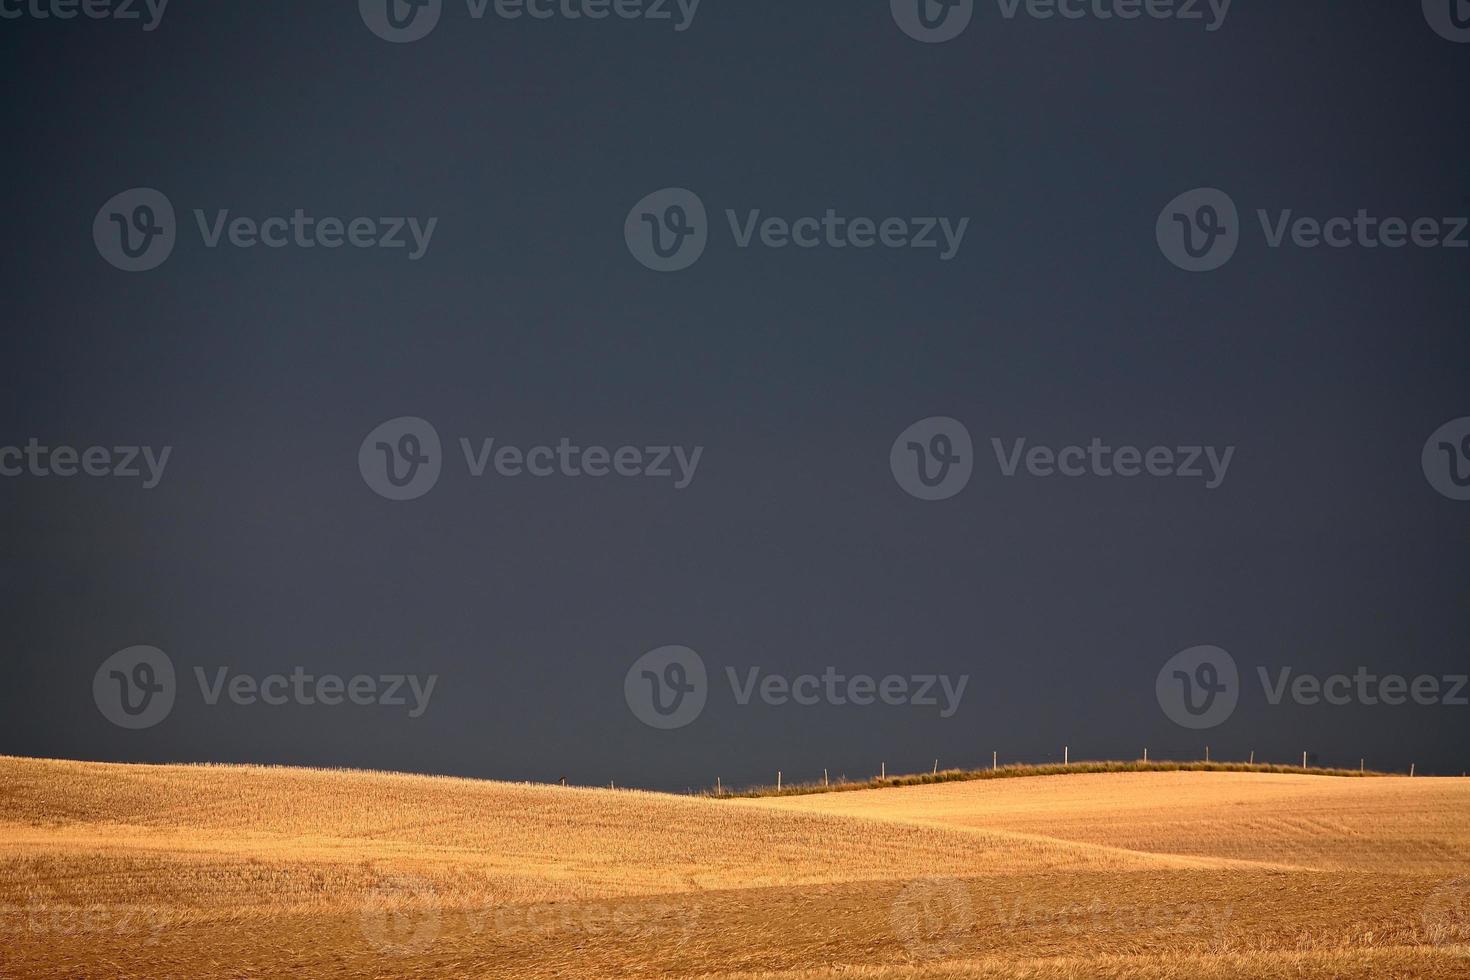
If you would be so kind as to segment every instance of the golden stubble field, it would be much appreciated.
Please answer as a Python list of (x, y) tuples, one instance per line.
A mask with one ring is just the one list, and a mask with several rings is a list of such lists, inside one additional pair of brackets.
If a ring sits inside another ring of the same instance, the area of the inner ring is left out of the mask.
[(1328, 777), (1207, 772), (1078, 774), (755, 800), (728, 800), (375, 773), (227, 766), (127, 766), (0, 757), (0, 978), (548, 977), (963, 978), (1470, 977), (1470, 780)]

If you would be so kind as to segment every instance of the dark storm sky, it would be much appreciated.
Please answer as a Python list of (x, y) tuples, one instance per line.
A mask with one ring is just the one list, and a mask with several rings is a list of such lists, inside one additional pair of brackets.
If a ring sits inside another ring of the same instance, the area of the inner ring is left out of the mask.
[[(1268, 249), (1253, 211), (1420, 217), (1470, 214), (1470, 49), (1431, 32), (1417, 2), (1238, 0), (1221, 31), (1176, 21), (1007, 21), (982, 1), (966, 34), (944, 45), (910, 41), (881, 2), (704, 0), (689, 31), (643, 21), (475, 21), (453, 0), (431, 36), (396, 46), (368, 32), (354, 2), (172, 2), (156, 31), (108, 21), (0, 20), (6, 172), (0, 444), (173, 446), (158, 488), (113, 479), (2, 478), (0, 753), (125, 761), (239, 761), (344, 766), (668, 788), (889, 770), (1059, 757), (1192, 756), (1298, 758), (1455, 772), (1470, 766), (1469, 707), (1267, 706), (1254, 671), (1466, 673), (1470, 619), (1470, 505), (1437, 495), (1419, 467), (1428, 434), (1470, 411), (1470, 250)], [(990, 455), (990, 437), (1063, 445), (1097, 437), (1114, 444), (1237, 446), (1228, 480), (1214, 492), (1186, 480), (1001, 479)], [(458, 437), (512, 442), (705, 446), (696, 481), (680, 492), (662, 480), (468, 479)], [(926, 251), (736, 248), (723, 209), (769, 214), (970, 217), (964, 249), (949, 263)], [(192, 668), (440, 675), (424, 717), (391, 708), (204, 705)], [(191, 209), (249, 215), (438, 216), (432, 248), (416, 263), (399, 251), (204, 248)], [(829, 664), (847, 673), (971, 675), (960, 711), (944, 720), (931, 708), (736, 705), (724, 668), (819, 674)], [(1237, 256), (1219, 272), (1189, 275), (1159, 254), (1153, 223), (1171, 197), (1201, 185), (1228, 190), (1248, 226)], [(1154, 677), (1170, 655), (1200, 643), (1228, 649), (1248, 678), (1240, 710), (1218, 730), (1177, 728), (1155, 702)], [(635, 263), (623, 241), (623, 219), (642, 196), (671, 185), (699, 192), (715, 225), (708, 252), (688, 271), (660, 275)], [(936, 504), (908, 497), (889, 473), (889, 445), (912, 422), (938, 414), (962, 419), (976, 439), (977, 473), (964, 493)], [(671, 643), (698, 650), (716, 682), (702, 717), (674, 733), (645, 727), (624, 703), (623, 674), (643, 652)], [(399, 415), (430, 419), (446, 442), (445, 476), (423, 499), (391, 503), (365, 486), (355, 459), (369, 429)], [(101, 260), (90, 233), (101, 203), (128, 187), (158, 187), (179, 211), (179, 245), (160, 269), (128, 275)], [(172, 715), (143, 732), (114, 728), (93, 704), (92, 676), (107, 655), (137, 643), (167, 651), (183, 683)]]

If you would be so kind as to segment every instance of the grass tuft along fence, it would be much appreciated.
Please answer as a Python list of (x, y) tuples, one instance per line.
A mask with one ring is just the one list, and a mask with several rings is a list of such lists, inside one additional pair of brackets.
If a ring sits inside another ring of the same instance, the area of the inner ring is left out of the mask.
[(860, 781), (817, 782), (750, 787), (742, 790), (717, 792), (707, 789), (703, 795), (722, 798), (757, 798), (804, 795), (965, 781), (1092, 773), (1197, 771), (1269, 773), (1352, 778), (1382, 777), (1389, 774), (1355, 769), (1325, 768), (1304, 768), (1297, 766), (1219, 762), (1142, 762), (1099, 761), (1067, 764), (1007, 765), (989, 769), (968, 770), (960, 769), (876, 778)]

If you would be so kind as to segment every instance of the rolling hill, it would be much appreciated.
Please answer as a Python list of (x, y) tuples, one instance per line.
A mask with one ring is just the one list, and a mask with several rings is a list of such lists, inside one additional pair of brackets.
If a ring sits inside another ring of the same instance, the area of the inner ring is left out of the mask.
[(718, 977), (784, 980), (812, 977), (1470, 977), (1470, 779), (1363, 779), (1241, 773), (1118, 773), (943, 784), (810, 796), (733, 800), (377, 773), (238, 766), (139, 766), (0, 758), (0, 977)]

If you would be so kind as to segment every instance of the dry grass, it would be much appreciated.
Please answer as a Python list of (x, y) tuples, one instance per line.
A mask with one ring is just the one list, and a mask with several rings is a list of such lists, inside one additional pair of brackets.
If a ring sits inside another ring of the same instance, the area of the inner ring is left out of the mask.
[(762, 808), (791, 812), (873, 817), (912, 825), (1008, 832), (1155, 854), (1240, 860), (1315, 871), (1369, 871), (1389, 873), (1470, 874), (1470, 780), (1390, 777), (1367, 780), (1320, 779), (1309, 774), (1175, 773), (1078, 774), (1067, 778), (920, 786), (868, 794), (784, 798), (761, 801)]
[(250, 767), (116, 766), (0, 758), (0, 977), (713, 977), (794, 980), (839, 974), (856, 978), (1470, 977), (1470, 780), (1327, 779), (1302, 776), (1201, 772), (1091, 774), (736, 801), (370, 773)]

